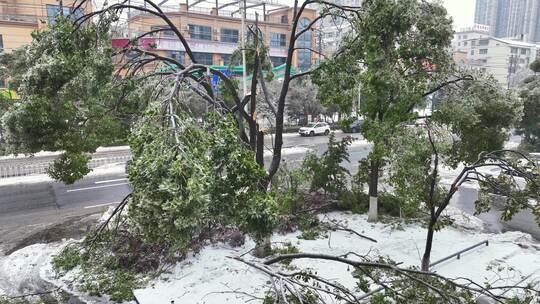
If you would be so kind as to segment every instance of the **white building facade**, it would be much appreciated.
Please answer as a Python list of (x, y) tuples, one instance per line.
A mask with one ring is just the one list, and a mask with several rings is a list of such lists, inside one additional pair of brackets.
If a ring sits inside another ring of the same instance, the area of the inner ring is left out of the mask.
[[(321, 51), (326, 55), (330, 55), (334, 53), (339, 47), (339, 45), (344, 36), (351, 30), (351, 25), (343, 18), (336, 18), (328, 17), (323, 19), (320, 28), (320, 32), (318, 36)], [(362, 3), (362, 0), (332, 0), (330, 1), (339, 5), (349, 6), (360, 7)], [(319, 12), (321, 7), (320, 6), (318, 10)]]
[[(467, 68), (477, 70), (494, 76), (497, 81), (506, 87), (515, 87), (523, 77), (531, 73), (529, 66), (537, 57), (537, 53), (538, 49), (536, 44), (491, 37), (480, 33), (460, 32), (455, 35), (462, 38), (453, 41), (454, 50), (454, 54), (461, 54), (459, 64), (461, 68)], [(467, 39), (462, 39), (465, 35)]]

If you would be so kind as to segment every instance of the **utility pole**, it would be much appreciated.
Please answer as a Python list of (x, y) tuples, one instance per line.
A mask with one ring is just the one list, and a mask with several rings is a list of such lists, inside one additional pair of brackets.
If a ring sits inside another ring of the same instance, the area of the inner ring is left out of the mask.
[(511, 54), (509, 59), (508, 74), (507, 84), (507, 88), (510, 88), (511, 77), (516, 71), (516, 63), (517, 55), (515, 58), (513, 54)]
[(243, 96), (245, 97), (247, 94), (247, 85), (246, 80), (247, 76), (246, 65), (246, 51), (245, 53), (246, 39), (245, 23), (246, 15), (246, 0), (242, 0), (241, 3), (242, 7), (241, 26), (241, 42), (242, 54), (243, 82)]
[(59, 4), (60, 16), (64, 16), (63, 11), (63, 0), (59, 0)]
[(322, 41), (323, 36), (322, 33), (322, 29), (319, 28), (318, 31), (319, 37), (318, 45), (318, 49), (319, 53), (318, 56), (319, 58), (318, 63), (320, 66), (322, 59)]

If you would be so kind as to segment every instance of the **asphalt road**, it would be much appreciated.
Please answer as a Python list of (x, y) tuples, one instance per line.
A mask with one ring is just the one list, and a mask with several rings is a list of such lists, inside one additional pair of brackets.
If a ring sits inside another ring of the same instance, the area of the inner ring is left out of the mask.
[[(131, 190), (122, 163), (106, 170), (97, 169), (94, 173), (71, 185), (66, 185), (36, 176), (7, 179), (0, 180), (0, 251), (8, 244), (44, 227), (64, 220), (71, 217), (100, 212), (120, 202)], [(327, 150), (328, 136), (302, 137), (295, 134), (287, 134), (284, 138), (283, 160), (293, 166), (300, 164), (306, 153), (310, 151), (320, 154)], [(345, 164), (351, 171), (355, 171), (358, 160), (366, 156), (369, 151), (370, 147), (367, 143), (357, 140), (350, 148), (350, 162)], [(337, 132), (335, 137), (339, 139), (349, 135)], [(265, 161), (269, 164), (271, 153), (265, 153)], [(359, 134), (351, 135), (358, 139)], [(29, 159), (31, 163), (36, 159)]]
[[(4, 246), (34, 231), (38, 231), (44, 227), (52, 224), (61, 222), (71, 217), (102, 212), (108, 207), (116, 204), (122, 200), (131, 190), (124, 171), (124, 166), (120, 164), (108, 170), (99, 171), (86, 177), (72, 185), (67, 185), (49, 180), (33, 180), (27, 176), (19, 181), (6, 184), (6, 180), (0, 181), (0, 253)], [(303, 137), (293, 134), (288, 134), (284, 137), (283, 162), (293, 166), (299, 165), (308, 151), (312, 151), (319, 155), (327, 150), (328, 136)], [(540, 240), (540, 230), (530, 212), (522, 212), (516, 215), (515, 219), (507, 223), (499, 223), (500, 211), (494, 210), (489, 213), (480, 215), (480, 218), (487, 222), (487, 228), (493, 232), (498, 232), (510, 230), (518, 230), (530, 233)], [(358, 160), (364, 158), (369, 152), (371, 146), (360, 138), (359, 134), (353, 134), (356, 139), (349, 148), (350, 161), (343, 164), (352, 174), (356, 173)], [(469, 214), (474, 212), (473, 204), (477, 196), (475, 189), (462, 188), (452, 203)], [(337, 132), (335, 137), (339, 139), (349, 135)], [(269, 163), (271, 154), (266, 152), (265, 161)]]

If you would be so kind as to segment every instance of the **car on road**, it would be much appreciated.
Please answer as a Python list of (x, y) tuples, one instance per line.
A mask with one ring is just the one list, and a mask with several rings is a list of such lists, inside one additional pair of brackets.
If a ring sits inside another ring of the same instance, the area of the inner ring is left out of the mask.
[(361, 131), (361, 126), (363, 125), (364, 121), (362, 118), (360, 118), (355, 120), (343, 128), (342, 127), (343, 132), (348, 133), (357, 133)]
[(318, 134), (322, 134), (327, 135), (330, 133), (331, 129), (328, 123), (324, 122), (318, 122), (314, 123), (308, 123), (308, 125), (299, 129), (299, 134), (303, 136), (314, 136)]

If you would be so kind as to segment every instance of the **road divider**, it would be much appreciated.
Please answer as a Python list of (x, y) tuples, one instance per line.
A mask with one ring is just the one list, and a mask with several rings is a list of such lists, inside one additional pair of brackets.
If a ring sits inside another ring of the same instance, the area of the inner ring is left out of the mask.
[(123, 185), (127, 185), (130, 183), (126, 182), (124, 183), (120, 183), (107, 185), (95, 186), (82, 188), (72, 189), (66, 190), (66, 192), (73, 192), (89, 190), (104, 188), (111, 187), (119, 186)]
[(120, 179), (115, 179), (99, 181), (96, 181), (95, 184), (102, 184), (116, 182), (123, 181), (127, 181), (127, 178), (118, 178)]
[(88, 206), (85, 206), (84, 209), (89, 209), (103, 207), (112, 205), (121, 203), (119, 202), (112, 202), (108, 203), (104, 203), (95, 205)]

